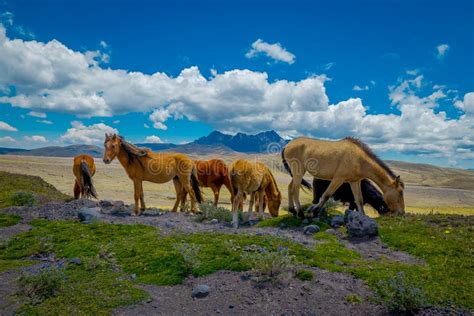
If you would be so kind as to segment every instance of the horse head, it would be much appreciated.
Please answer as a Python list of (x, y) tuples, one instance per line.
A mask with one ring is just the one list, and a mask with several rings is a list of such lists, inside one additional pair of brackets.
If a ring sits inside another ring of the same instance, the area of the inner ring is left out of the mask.
[(404, 184), (400, 177), (401, 176), (397, 176), (387, 188), (384, 194), (384, 199), (388, 207), (389, 212), (393, 214), (404, 214), (405, 212), (404, 197), (403, 193), (404, 189)]
[(105, 133), (104, 150), (103, 161), (106, 165), (107, 164), (111, 163), (113, 160), (118, 154), (120, 150), (121, 142), (121, 138), (115, 134), (110, 134)]

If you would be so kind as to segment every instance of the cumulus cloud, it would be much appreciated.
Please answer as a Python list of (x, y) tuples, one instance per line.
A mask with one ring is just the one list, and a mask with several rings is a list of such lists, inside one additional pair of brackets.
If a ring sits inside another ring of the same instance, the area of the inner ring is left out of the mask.
[(31, 116), (39, 118), (45, 118), (47, 117), (46, 113), (39, 112), (33, 111), (32, 111), (27, 114), (30, 116)]
[(154, 135), (150, 135), (145, 138), (145, 142), (148, 143), (163, 143), (163, 142), (160, 137)]
[(436, 49), (437, 55), (436, 55), (438, 59), (442, 59), (446, 54), (450, 48), (448, 44), (441, 44), (436, 47)]
[(14, 127), (7, 123), (3, 121), (0, 121), (0, 130), (7, 131), (17, 131), (17, 128)]
[(463, 101), (459, 100), (458, 99), (455, 103), (455, 106), (462, 110), (466, 113), (474, 113), (474, 92), (469, 92), (464, 95)]
[(66, 143), (79, 144), (99, 144), (103, 142), (105, 133), (113, 133), (118, 134), (118, 130), (102, 123), (95, 124), (87, 126), (78, 120), (71, 122), (72, 127), (67, 130), (65, 134), (61, 136), (61, 141)]
[(295, 55), (283, 48), (280, 43), (276, 43), (272, 44), (266, 42), (260, 39), (258, 39), (252, 44), (252, 48), (244, 55), (248, 58), (253, 58), (261, 54), (263, 54), (277, 61), (286, 62), (284, 63), (293, 64), (295, 61)]
[(369, 90), (369, 86), (367, 85), (364, 86), (354, 85), (353, 89), (351, 90), (356, 91), (364, 91)]
[[(178, 76), (173, 77), (161, 72), (150, 74), (107, 68), (87, 57), (87, 52), (75, 52), (56, 40), (45, 43), (34, 41), (10, 40), (0, 26), (0, 86), (15, 86), (17, 95), (0, 97), (0, 101), (39, 112), (56, 111), (85, 116), (106, 116), (136, 112), (150, 113), (149, 118), (155, 128), (166, 129), (167, 120), (186, 118), (204, 123), (226, 132), (255, 132), (274, 129), (284, 136), (293, 135), (303, 135), (334, 139), (350, 135), (359, 137), (379, 150), (393, 150), (411, 154), (472, 160), (474, 144), (474, 122), (471, 97), (469, 93), (455, 105), (464, 113), (457, 119), (449, 118), (438, 106), (440, 101), (448, 101), (444, 87), (440, 85), (426, 93), (420, 93), (429, 89), (422, 74), (412, 72), (407, 78), (403, 78), (389, 88), (389, 98), (395, 114), (370, 114), (360, 98), (352, 98), (333, 104), (327, 96), (325, 84), (328, 79), (325, 75), (313, 76), (297, 81), (281, 80), (269, 80), (268, 73), (237, 69), (216, 73), (210, 78), (205, 78), (196, 66), (183, 69)], [(61, 138), (63, 142), (96, 144), (102, 142), (105, 132), (118, 132), (111, 127), (101, 123), (88, 126), (76, 121)]]
[(0, 143), (13, 143), (17, 141), (13, 138), (9, 136), (3, 136), (5, 137), (0, 137)]
[(47, 141), (47, 140), (44, 136), (38, 135), (34, 135), (30, 136), (25, 136), (24, 139), (28, 142), (35, 142), (46, 143)]

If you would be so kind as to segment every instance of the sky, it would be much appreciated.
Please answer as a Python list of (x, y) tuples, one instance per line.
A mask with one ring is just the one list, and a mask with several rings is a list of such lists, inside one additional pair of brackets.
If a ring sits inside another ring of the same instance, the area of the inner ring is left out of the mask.
[(31, 148), (53, 145), (92, 144), (102, 146), (105, 131), (119, 133), (134, 142), (162, 142), (185, 143), (216, 130), (229, 133), (274, 130), (284, 137), (290, 138), (302, 135), (324, 139), (337, 139), (352, 135), (366, 141), (382, 158), (474, 169), (474, 1), (188, 1), (22, 1), (0, 0), (0, 147)]

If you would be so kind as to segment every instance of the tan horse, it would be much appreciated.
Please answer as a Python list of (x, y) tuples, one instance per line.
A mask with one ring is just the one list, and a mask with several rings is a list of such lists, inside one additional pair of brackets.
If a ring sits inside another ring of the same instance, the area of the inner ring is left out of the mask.
[(230, 171), (231, 181), (234, 188), (234, 198), (232, 206), (233, 220), (234, 229), (238, 227), (238, 211), (243, 202), (245, 193), (250, 194), (249, 209), (248, 208), (250, 218), (256, 195), (258, 198), (258, 208), (259, 216), (263, 218), (264, 204), (264, 199), (266, 195), (269, 212), (270, 212), (272, 216), (278, 216), (278, 210), (281, 203), (282, 197), (275, 180), (270, 170), (263, 163), (253, 163), (242, 159), (234, 162), (231, 166)]
[(85, 154), (80, 154), (82, 155), (75, 156), (73, 162), (73, 173), (75, 177), (74, 192), (74, 198), (78, 199), (79, 197), (92, 198), (90, 197), (97, 198), (97, 194), (95, 188), (93, 184), (92, 178), (96, 172), (96, 168), (93, 157)]
[(289, 211), (301, 217), (304, 217), (299, 200), (299, 190), (300, 184), (307, 184), (303, 178), (307, 170), (315, 178), (332, 181), (317, 203), (310, 208), (314, 217), (326, 202), (343, 183), (349, 183), (355, 199), (356, 206), (359, 211), (364, 212), (361, 188), (361, 180), (366, 178), (372, 180), (382, 190), (384, 199), (391, 213), (404, 214), (404, 199), (403, 195), (404, 185), (399, 176), (395, 176), (388, 166), (373, 153), (368, 146), (356, 139), (348, 137), (338, 141), (325, 141), (302, 137), (293, 140), (286, 145), (282, 152), (282, 160), (285, 167), (293, 178), (288, 187), (289, 197)]
[[(111, 163), (116, 156), (120, 163), (124, 168), (127, 174), (134, 184), (134, 195), (135, 205), (134, 214), (139, 215), (146, 209), (143, 190), (142, 182), (147, 181), (157, 183), (164, 183), (173, 180), (176, 192), (176, 201), (172, 211), (176, 211), (181, 197), (181, 193), (184, 189), (191, 197), (191, 211), (196, 214), (197, 210), (196, 201), (201, 203), (201, 195), (196, 175), (196, 169), (193, 161), (184, 154), (176, 153), (154, 153), (147, 149), (139, 148), (132, 144), (127, 142), (124, 138), (115, 134), (111, 135), (105, 134), (103, 162), (107, 164)], [(140, 211), (139, 208), (139, 199), (140, 201)]]
[[(223, 185), (227, 188), (230, 194), (231, 198), (231, 202), (233, 201), (234, 193), (232, 185), (230, 180), (229, 171), (224, 161), (219, 159), (213, 159), (209, 160), (195, 160), (197, 171), (197, 176), (200, 187), (209, 187), (213, 191), (214, 197), (214, 205), (217, 206), (219, 200), (220, 190)], [(184, 192), (183, 200), (182, 203), (184, 203), (186, 198), (186, 192)]]

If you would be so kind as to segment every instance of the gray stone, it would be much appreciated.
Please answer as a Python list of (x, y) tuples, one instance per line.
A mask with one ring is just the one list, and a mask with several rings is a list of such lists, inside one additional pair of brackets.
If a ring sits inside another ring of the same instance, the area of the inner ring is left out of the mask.
[(123, 208), (125, 206), (123, 201), (114, 201), (112, 206), (115, 208)]
[(108, 200), (103, 200), (99, 201), (99, 206), (103, 208), (105, 208), (113, 206), (113, 202)]
[(219, 220), (217, 219), (213, 219), (208, 223), (213, 224), (218, 224), (219, 222)]
[(347, 224), (346, 226), (349, 237), (367, 237), (376, 236), (378, 233), (378, 226), (377, 222), (373, 219), (360, 212), (354, 211), (346, 211), (347, 219)]
[(336, 228), (341, 226), (345, 224), (344, 216), (340, 215), (334, 215), (331, 220), (330, 226)]
[(81, 259), (77, 257), (73, 258), (72, 257), (69, 261), (69, 262), (77, 265), (81, 265), (82, 263)]
[(165, 226), (168, 228), (174, 228), (175, 226), (176, 225), (168, 221), (166, 223), (165, 221)]
[(338, 232), (334, 229), (330, 228), (331, 229), (327, 229), (325, 232), (329, 234), (336, 235), (337, 233)]
[(302, 220), (302, 224), (304, 225), (308, 225), (310, 223), (309, 219), (306, 218)]
[(101, 208), (99, 207), (94, 207), (90, 208), (86, 207), (84, 207), (79, 210), (78, 215), (79, 220), (83, 223), (86, 224), (92, 223), (92, 222), (100, 220), (102, 217), (101, 213)]
[(311, 235), (320, 231), (319, 227), (316, 225), (308, 225), (304, 227), (304, 234), (309, 235)]
[(210, 294), (210, 288), (209, 286), (205, 284), (202, 284), (197, 286), (192, 290), (192, 297), (195, 298), (203, 298)]
[(134, 273), (130, 275), (131, 279), (135, 280), (137, 277), (135, 273)]

